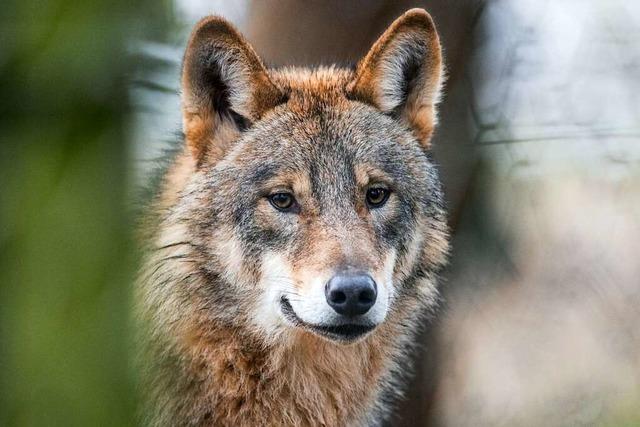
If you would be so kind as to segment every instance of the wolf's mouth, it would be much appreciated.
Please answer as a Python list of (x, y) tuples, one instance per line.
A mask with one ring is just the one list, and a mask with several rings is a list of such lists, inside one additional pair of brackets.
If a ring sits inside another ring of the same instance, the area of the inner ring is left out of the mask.
[(283, 296), (281, 299), (281, 309), (284, 317), (296, 326), (306, 329), (333, 340), (344, 342), (352, 342), (363, 336), (374, 329), (377, 325), (369, 324), (361, 324), (351, 323), (335, 325), (314, 325), (306, 322), (298, 317), (287, 298)]

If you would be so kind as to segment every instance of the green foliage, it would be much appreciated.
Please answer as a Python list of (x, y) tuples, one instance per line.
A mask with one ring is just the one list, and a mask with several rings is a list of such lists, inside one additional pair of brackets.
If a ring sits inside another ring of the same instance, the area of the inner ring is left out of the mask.
[(132, 41), (141, 37), (159, 39), (167, 25), (166, 3), (143, 0), (27, 1), (7, 0), (0, 11), (0, 425), (124, 426), (134, 424), (135, 396), (130, 354), (129, 308), (133, 266), (132, 224), (127, 201), (127, 126), (131, 110), (127, 92), (127, 79), (138, 65), (127, 53)]

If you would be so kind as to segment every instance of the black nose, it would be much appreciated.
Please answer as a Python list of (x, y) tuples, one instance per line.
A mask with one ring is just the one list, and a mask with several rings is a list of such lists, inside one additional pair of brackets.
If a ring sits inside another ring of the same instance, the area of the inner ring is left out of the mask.
[(377, 289), (375, 281), (369, 275), (361, 273), (342, 273), (336, 275), (330, 279), (325, 288), (326, 299), (329, 305), (339, 314), (347, 316), (355, 316), (365, 314), (375, 303), (377, 296)]

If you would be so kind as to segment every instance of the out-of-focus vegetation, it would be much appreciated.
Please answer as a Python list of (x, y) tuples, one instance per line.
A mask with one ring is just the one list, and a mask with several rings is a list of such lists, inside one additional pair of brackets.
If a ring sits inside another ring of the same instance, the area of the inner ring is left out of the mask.
[(131, 109), (127, 93), (127, 78), (139, 63), (128, 54), (132, 40), (140, 38), (161, 39), (168, 21), (166, 2), (145, 0), (54, 0), (34, 1), (4, 0), (0, 9), (0, 408), (0, 425), (62, 425), (66, 426), (125, 425), (134, 424), (135, 388), (130, 362), (129, 299), (133, 269), (130, 209), (125, 199), (127, 182), (127, 123)]

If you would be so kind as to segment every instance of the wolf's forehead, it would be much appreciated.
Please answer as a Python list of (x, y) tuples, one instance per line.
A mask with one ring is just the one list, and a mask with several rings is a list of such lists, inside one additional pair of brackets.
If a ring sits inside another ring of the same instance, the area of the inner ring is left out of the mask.
[(270, 74), (275, 84), (286, 92), (299, 96), (306, 95), (320, 97), (322, 98), (330, 94), (344, 94), (344, 90), (349, 81), (353, 78), (353, 70), (334, 67), (319, 67), (314, 69), (304, 68), (288, 67), (276, 70), (270, 70)]
[(251, 170), (251, 181), (258, 183), (275, 186), (279, 184), (292, 186), (301, 185), (306, 187), (327, 186), (344, 186), (356, 181), (362, 174), (357, 171), (369, 169), (363, 168), (367, 163), (357, 161), (349, 149), (340, 143), (316, 145), (312, 142), (307, 144), (292, 144), (284, 143), (280, 149), (272, 151), (271, 155), (256, 159)]
[(277, 176), (298, 177), (307, 176), (309, 181), (319, 183), (324, 181), (332, 187), (348, 185), (353, 183), (362, 184), (371, 174), (379, 178), (388, 175), (389, 179), (398, 174), (406, 173), (404, 166), (408, 160), (405, 151), (404, 161), (398, 161), (405, 149), (398, 143), (399, 133), (383, 120), (358, 107), (336, 110), (327, 105), (319, 107), (313, 114), (302, 116), (290, 111), (286, 111), (266, 123), (261, 124), (244, 147), (240, 156), (243, 165), (247, 165), (246, 159), (250, 159), (254, 178), (265, 181)]
[(398, 155), (399, 148), (390, 133), (384, 131), (384, 126), (368, 123), (356, 114), (347, 114), (328, 111), (309, 117), (294, 116), (282, 119), (276, 126), (267, 126), (256, 135), (247, 147), (247, 155), (258, 157), (258, 161), (270, 166), (273, 172), (296, 170), (310, 171), (311, 175), (341, 172), (352, 169), (363, 164), (375, 166), (383, 170), (390, 159)]

